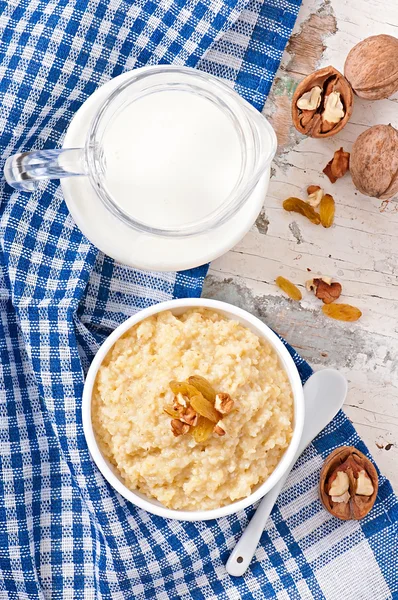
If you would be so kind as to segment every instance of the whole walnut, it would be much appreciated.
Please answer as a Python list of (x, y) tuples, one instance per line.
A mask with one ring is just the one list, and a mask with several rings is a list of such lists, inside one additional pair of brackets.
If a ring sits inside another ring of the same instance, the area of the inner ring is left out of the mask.
[(353, 182), (359, 191), (366, 195), (383, 199), (391, 198), (398, 193), (398, 131), (391, 125), (376, 125), (366, 130), (357, 138), (352, 149), (350, 159), (350, 171)]
[(383, 35), (371, 36), (360, 42), (351, 49), (346, 59), (344, 69), (344, 74), (350, 83), (354, 91), (359, 97), (371, 100), (387, 98), (398, 91), (398, 39), (392, 36), (381, 34)]

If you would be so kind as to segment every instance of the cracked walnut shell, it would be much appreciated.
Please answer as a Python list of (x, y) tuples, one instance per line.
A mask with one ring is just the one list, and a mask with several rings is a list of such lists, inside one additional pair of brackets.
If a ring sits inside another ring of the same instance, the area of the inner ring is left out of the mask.
[(340, 178), (344, 176), (349, 169), (350, 153), (344, 151), (342, 147), (339, 150), (335, 151), (332, 159), (331, 159), (323, 170), (323, 173), (328, 177), (332, 184), (336, 182)]
[(344, 73), (351, 85), (356, 95), (364, 99), (375, 100), (387, 98), (398, 91), (398, 39), (389, 35), (383, 34), (369, 37), (363, 40), (353, 47), (346, 58), (344, 69)]
[(324, 507), (334, 516), (343, 520), (359, 520), (366, 516), (372, 508), (376, 500), (378, 489), (378, 474), (373, 464), (362, 452), (351, 446), (342, 446), (333, 451), (326, 459), (321, 471), (319, 488), (321, 501)]
[(293, 124), (299, 132), (316, 138), (328, 137), (336, 134), (344, 127), (351, 115), (353, 104), (353, 93), (350, 85), (343, 75), (333, 67), (329, 66), (319, 70), (307, 76), (297, 87), (292, 100), (292, 114)]

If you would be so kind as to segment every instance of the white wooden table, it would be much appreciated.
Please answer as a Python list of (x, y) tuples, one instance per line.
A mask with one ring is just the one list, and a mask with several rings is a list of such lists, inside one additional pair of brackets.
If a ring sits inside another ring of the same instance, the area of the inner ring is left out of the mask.
[[(369, 102), (356, 98), (352, 117), (342, 132), (327, 140), (304, 138), (291, 126), (290, 101), (297, 82), (317, 68), (331, 64), (342, 71), (345, 58), (351, 47), (367, 36), (382, 33), (398, 36), (398, 3), (387, 0), (304, 0), (296, 25), (264, 110), (278, 134), (279, 148), (273, 167), (273, 175), (263, 210), (254, 227), (238, 246), (212, 264), (204, 288), (204, 296), (226, 300), (243, 307), (260, 317), (289, 341), (314, 368), (335, 367), (345, 374), (349, 382), (349, 391), (345, 411), (368, 446), (382, 471), (398, 489), (398, 198), (385, 205), (356, 191), (348, 174), (333, 186), (321, 171), (340, 145), (349, 152), (358, 135), (372, 124), (391, 123), (398, 128), (398, 94), (388, 100)], [(341, 300), (359, 307), (364, 314), (356, 324), (340, 323), (322, 315), (320, 302), (304, 290), (304, 281), (317, 274), (329, 275), (344, 286)], [(311, 184), (318, 184), (334, 196), (336, 203), (335, 225), (329, 230), (313, 225), (303, 217), (282, 210), (282, 201), (290, 196), (305, 197), (305, 188)], [(289, 300), (275, 287), (274, 280), (280, 274), (297, 283), (303, 291), (303, 300), (300, 304)]]

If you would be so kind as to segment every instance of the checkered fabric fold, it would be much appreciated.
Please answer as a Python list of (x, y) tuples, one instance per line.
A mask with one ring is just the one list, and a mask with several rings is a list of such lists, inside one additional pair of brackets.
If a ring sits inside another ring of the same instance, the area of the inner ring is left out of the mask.
[[(0, 599), (85, 599), (167, 599), (312, 598), (373, 600), (397, 597), (397, 501), (387, 480), (381, 476), (378, 500), (370, 515), (361, 522), (339, 522), (322, 509), (315, 490), (322, 458), (334, 447), (347, 442), (367, 451), (342, 412), (301, 456), (270, 518), (251, 567), (243, 578), (229, 578), (223, 565), (251, 515), (253, 509), (210, 523), (183, 523), (156, 518), (123, 500), (104, 480), (90, 458), (82, 431), (81, 404), (84, 374), (99, 345), (115, 327), (140, 308), (174, 297), (199, 296), (207, 267), (179, 273), (147, 273), (119, 265), (96, 250), (73, 224), (56, 182), (49, 182), (31, 195), (16, 193), (1, 182), (0, 218), (1, 262), (0, 279)], [(3, 160), (16, 151), (59, 146), (74, 113), (98, 86), (124, 71), (147, 64), (172, 63), (194, 66), (231, 82), (240, 94), (261, 110), (296, 17), (300, 0), (67, 0), (10, 0), (0, 5), (0, 142)], [(290, 348), (303, 381), (311, 374), (309, 366)]]

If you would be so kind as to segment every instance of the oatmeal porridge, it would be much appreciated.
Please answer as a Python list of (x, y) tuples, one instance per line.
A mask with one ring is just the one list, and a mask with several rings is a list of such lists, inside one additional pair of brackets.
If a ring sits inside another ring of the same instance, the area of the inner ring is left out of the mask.
[[(99, 369), (93, 391), (92, 416), (94, 431), (102, 452), (120, 473), (126, 486), (158, 500), (171, 509), (206, 510), (220, 507), (247, 496), (272, 473), (292, 439), (293, 399), (288, 378), (271, 345), (237, 322), (208, 309), (192, 309), (177, 317), (168, 311), (153, 316), (134, 326), (117, 341), (107, 355)], [(164, 411), (176, 399), (170, 388), (171, 380), (182, 382), (199, 375), (204, 377), (218, 393), (228, 394), (233, 400), (233, 409), (222, 417), (223, 434), (212, 433), (205, 442), (197, 442), (188, 425), (181, 436), (170, 428), (171, 416)]]

